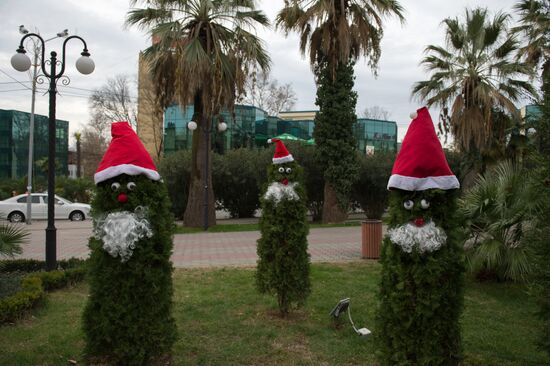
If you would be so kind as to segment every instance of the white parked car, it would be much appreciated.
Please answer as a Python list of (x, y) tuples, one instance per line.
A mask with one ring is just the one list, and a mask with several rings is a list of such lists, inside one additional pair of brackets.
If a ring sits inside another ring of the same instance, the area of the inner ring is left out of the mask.
[[(69, 219), (72, 221), (81, 221), (86, 219), (89, 215), (91, 206), (87, 204), (79, 203), (72, 203), (71, 201), (55, 195), (55, 219)], [(24, 222), (27, 209), (27, 194), (23, 194), (0, 201), (0, 217), (6, 218), (12, 222)], [(47, 219), (47, 209), (48, 195), (45, 193), (31, 193), (31, 206), (32, 219)]]

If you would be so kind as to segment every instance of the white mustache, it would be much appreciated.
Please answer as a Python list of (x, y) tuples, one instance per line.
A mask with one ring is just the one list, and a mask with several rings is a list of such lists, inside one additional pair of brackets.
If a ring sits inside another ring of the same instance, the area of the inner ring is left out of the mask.
[(446, 242), (447, 236), (444, 230), (439, 227), (437, 227), (433, 221), (429, 221), (424, 225), (420, 227), (409, 223), (388, 230), (388, 235), (391, 241), (400, 247), (405, 252), (410, 254), (415, 246), (420, 253), (428, 252), (432, 252), (439, 249)]
[(144, 237), (150, 238), (153, 234), (149, 221), (140, 214), (127, 211), (109, 213), (104, 219), (98, 221), (94, 233), (94, 237), (103, 241), (103, 249), (107, 251), (111, 256), (115, 257), (120, 256), (122, 262), (126, 262), (132, 255), (135, 248), (135, 243), (140, 239)]

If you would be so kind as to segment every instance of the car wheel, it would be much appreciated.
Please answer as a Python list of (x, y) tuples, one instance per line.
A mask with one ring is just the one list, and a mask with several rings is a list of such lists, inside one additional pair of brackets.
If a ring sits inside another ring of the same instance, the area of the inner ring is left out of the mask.
[(72, 221), (83, 221), (85, 218), (83, 213), (79, 211), (75, 211), (70, 214), (69, 219)]
[(25, 222), (25, 217), (23, 213), (18, 211), (14, 211), (8, 215), (8, 220), (13, 223)]

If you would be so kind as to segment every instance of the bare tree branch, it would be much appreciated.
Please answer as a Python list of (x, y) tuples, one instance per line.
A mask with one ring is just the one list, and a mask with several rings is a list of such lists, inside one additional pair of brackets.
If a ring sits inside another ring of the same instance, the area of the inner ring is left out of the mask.
[(391, 117), (391, 112), (387, 111), (387, 110), (380, 106), (375, 105), (375, 106), (365, 108), (362, 113), (362, 117), (364, 118), (382, 120), (389, 120)]
[(253, 71), (249, 76), (245, 85), (245, 93), (239, 102), (243, 102), (260, 108), (264, 110), (270, 115), (276, 115), (280, 112), (292, 109), (296, 103), (297, 99), (296, 94), (293, 89), (292, 84), (289, 83), (279, 86), (278, 81), (271, 78), (268, 72), (261, 71), (259, 72)]

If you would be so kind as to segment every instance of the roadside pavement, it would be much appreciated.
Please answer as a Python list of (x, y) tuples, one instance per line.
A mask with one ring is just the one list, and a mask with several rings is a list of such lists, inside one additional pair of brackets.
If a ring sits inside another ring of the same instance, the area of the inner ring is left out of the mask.
[[(174, 235), (174, 245), (172, 258), (175, 268), (217, 267), (230, 266), (254, 266), (257, 260), (256, 247), (256, 242), (260, 235), (259, 231), (248, 232), (200, 233)], [(359, 225), (352, 227), (312, 228), (308, 237), (309, 251), (312, 262), (338, 262), (355, 261), (361, 259), (361, 229)], [(73, 257), (86, 258), (89, 254), (87, 243), (92, 231), (92, 224), (90, 220), (82, 222), (57, 221), (57, 259), (65, 259)], [(30, 244), (24, 245), (24, 253), (16, 258), (44, 259), (45, 247), (45, 233), (46, 221), (35, 221), (28, 227), (31, 234)], [(218, 220), (218, 224), (227, 223), (235, 223), (236, 220)], [(246, 223), (239, 219), (238, 222)]]

